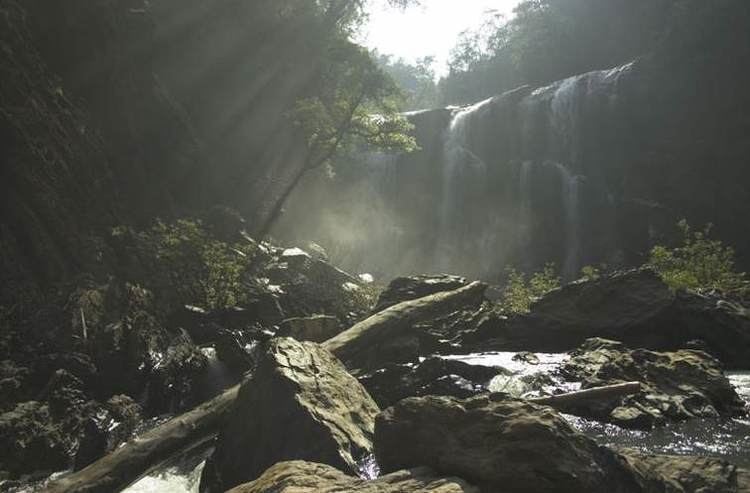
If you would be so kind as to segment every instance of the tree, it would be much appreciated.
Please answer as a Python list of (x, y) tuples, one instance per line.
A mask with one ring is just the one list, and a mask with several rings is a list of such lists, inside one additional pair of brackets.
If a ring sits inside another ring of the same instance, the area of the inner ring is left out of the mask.
[(446, 103), (462, 103), (479, 100), (525, 84), (539, 85), (592, 70), (609, 68), (625, 62), (654, 48), (667, 30), (674, 5), (682, 0), (612, 0), (604, 2), (600, 0), (525, 0), (516, 7), (513, 17), (509, 20), (490, 12), (485, 23), (478, 29), (464, 33), (452, 54), (450, 62), (450, 73), (441, 83), (441, 96)]
[(412, 128), (406, 118), (398, 113), (396, 104), (401, 94), (393, 79), (380, 69), (367, 50), (349, 41), (348, 37), (338, 37), (331, 42), (325, 62), (321, 64), (314, 93), (298, 100), (288, 115), (304, 137), (307, 155), (303, 164), (276, 200), (258, 232), (260, 239), (266, 236), (280, 215), (286, 202), (307, 172), (329, 163), (340, 149), (357, 143), (385, 150), (409, 152), (416, 148), (416, 140), (408, 134)]
[(412, 64), (401, 58), (395, 59), (389, 55), (381, 55), (372, 53), (381, 69), (393, 79), (403, 95), (398, 105), (399, 109), (403, 111), (410, 111), (438, 107), (437, 88), (433, 66), (435, 62), (434, 57), (430, 56), (419, 59), (416, 63)]

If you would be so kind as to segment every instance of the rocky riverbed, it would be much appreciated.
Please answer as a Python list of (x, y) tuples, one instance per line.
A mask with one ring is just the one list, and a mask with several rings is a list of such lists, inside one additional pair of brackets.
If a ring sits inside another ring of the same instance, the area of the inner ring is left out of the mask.
[[(170, 317), (162, 341), (150, 340), (142, 357), (149, 358), (136, 383), (120, 377), (121, 389), (142, 382), (139, 402), (125, 397), (86, 401), (85, 368), (107, 368), (105, 354), (118, 355), (123, 338), (100, 339), (107, 353), (51, 359), (64, 362), (36, 400), (17, 399), (0, 418), (0, 431), (19, 452), (0, 461), (7, 472), (2, 491), (109, 491), (190, 493), (284, 491), (306, 488), (316, 491), (481, 491), (539, 492), (598, 491), (605, 487), (614, 491), (741, 491), (748, 486), (750, 374), (735, 369), (743, 352), (750, 320), (741, 308), (712, 298), (671, 293), (647, 271), (632, 271), (560, 289), (537, 302), (527, 315), (507, 316), (484, 296), (486, 285), (451, 276), (400, 278), (385, 289), (371, 311), (356, 311), (368, 284), (298, 249), (275, 249), (266, 247), (267, 290), (246, 307), (213, 312), (186, 306)], [(48, 368), (5, 363), (7, 388)], [(239, 382), (239, 388), (216, 409), (210, 402), (194, 413), (167, 419)], [(23, 459), (45, 447), (50, 461), (42, 464)], [(61, 405), (75, 403), (73, 418), (84, 422), (62, 420)], [(145, 333), (108, 324), (102, 334)], [(676, 329), (689, 314), (698, 315), (683, 334)], [(65, 472), (69, 452), (78, 472)], [(63, 470), (38, 483), (45, 470)], [(134, 296), (108, 290), (103, 296)], [(667, 326), (658, 338), (647, 333)], [(537, 339), (521, 331), (525, 323)], [(644, 311), (637, 310), (637, 300), (645, 300)], [(85, 425), (91, 415), (104, 419)], [(549, 352), (565, 343), (567, 350)], [(609, 313), (613, 326), (604, 326)], [(137, 359), (125, 360), (133, 369)]]

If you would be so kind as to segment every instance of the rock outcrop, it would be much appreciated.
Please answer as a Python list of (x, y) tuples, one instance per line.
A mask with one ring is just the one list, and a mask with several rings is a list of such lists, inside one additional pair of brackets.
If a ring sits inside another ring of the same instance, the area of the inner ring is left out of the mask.
[(266, 493), (271, 491), (279, 493), (297, 493), (303, 491), (321, 493), (355, 492), (360, 493), (478, 493), (478, 489), (461, 480), (454, 478), (441, 478), (427, 468), (419, 468), (391, 473), (372, 481), (355, 478), (347, 475), (336, 469), (326, 465), (299, 461), (278, 463), (265, 472), (259, 479), (232, 489), (229, 493)]
[(569, 351), (592, 337), (602, 337), (620, 341), (630, 346), (655, 350), (674, 350), (690, 347), (700, 340), (703, 348), (729, 367), (743, 368), (750, 359), (750, 312), (740, 305), (714, 297), (685, 292), (674, 292), (652, 271), (643, 269), (625, 272), (595, 280), (570, 284), (548, 294), (532, 305), (530, 313), (509, 319), (490, 313), (480, 322), (476, 333), (467, 337), (478, 346), (506, 350), (553, 352)]
[(374, 420), (379, 408), (355, 378), (348, 374), (341, 363), (327, 351), (313, 343), (296, 341), (289, 338), (278, 338), (272, 340), (258, 356), (257, 369), (241, 388), (233, 412), (219, 435), (215, 451), (207, 463), (201, 481), (201, 492), (222, 492), (236, 485), (256, 479), (269, 467), (280, 461), (300, 459), (324, 463), (351, 474), (359, 473), (360, 462), (372, 453), (372, 436), (374, 429)]
[(722, 416), (739, 416), (745, 413), (744, 404), (723, 372), (718, 361), (704, 352), (692, 350), (681, 350), (673, 352), (656, 352), (642, 349), (630, 350), (621, 343), (602, 339), (590, 339), (579, 348), (572, 352), (572, 356), (560, 370), (568, 379), (582, 382), (582, 388), (591, 388), (631, 381), (640, 381), (644, 390), (639, 394), (608, 401), (600, 401), (585, 408), (571, 408), (569, 412), (630, 428), (650, 428), (657, 425), (694, 418), (712, 418)]
[(628, 493), (641, 491), (636, 476), (615, 453), (602, 447), (574, 430), (552, 409), (517, 400), (493, 401), (485, 397), (462, 400), (446, 397), (428, 397), (404, 399), (379, 415), (376, 423), (375, 454), (384, 473), (422, 464), (433, 468), (441, 474), (457, 475), (479, 486), (483, 492), (507, 491), (516, 493), (533, 492), (603, 491)]

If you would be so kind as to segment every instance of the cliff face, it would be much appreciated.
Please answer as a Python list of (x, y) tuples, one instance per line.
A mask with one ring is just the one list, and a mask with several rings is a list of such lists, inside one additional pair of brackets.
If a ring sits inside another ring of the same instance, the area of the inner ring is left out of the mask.
[(0, 67), (3, 76), (0, 138), (3, 142), (2, 185), (4, 205), (0, 217), (4, 275), (42, 286), (97, 268), (110, 227), (122, 224), (146, 226), (155, 219), (200, 214), (215, 203), (226, 204), (241, 210), (250, 220), (249, 229), (259, 222), (304, 158), (304, 147), (285, 113), (304, 89), (314, 69), (315, 43), (290, 45), (286, 42), (299, 26), (285, 26), (283, 31), (269, 19), (256, 18), (257, 12), (275, 12), (274, 8), (246, 2), (198, 2), (111, 0), (57, 2), (51, 0), (3, 1)]
[(24, 279), (48, 280), (59, 279), (71, 274), (85, 262), (86, 240), (96, 228), (113, 221), (117, 199), (112, 183), (111, 168), (99, 133), (85, 114), (70, 99), (66, 90), (46, 66), (34, 42), (27, 15), (21, 5), (11, 0), (3, 0), (0, 4), (0, 75), (3, 81), (0, 87), (0, 139), (3, 151), (0, 186), (3, 205), (0, 214), (0, 242), (2, 249), (3, 294), (14, 291)]
[[(745, 88), (750, 83), (748, 41), (742, 18), (724, 22), (721, 29), (708, 29), (699, 46), (685, 46), (679, 32), (673, 33), (658, 52), (613, 69), (583, 74), (539, 88), (523, 87), (465, 108), (438, 110), (414, 118), (423, 150), (411, 156), (369, 158), (342, 171), (335, 180), (311, 180), (308, 188), (327, 214), (308, 214), (309, 195), (301, 191), (276, 233), (291, 240), (313, 240), (323, 245), (345, 267), (388, 274), (407, 271), (436, 271), (486, 277), (498, 275), (506, 264), (535, 269), (552, 260), (571, 279), (584, 264), (638, 264), (653, 244), (668, 241), (676, 231), (675, 223), (684, 216), (692, 225), (715, 224), (714, 235), (737, 249), (743, 269), (750, 265), (750, 241), (743, 226), (750, 217), (750, 170), (747, 166), (750, 98)], [(359, 225), (364, 240), (353, 242), (331, 223)], [(433, 124), (448, 111), (442, 125)]]

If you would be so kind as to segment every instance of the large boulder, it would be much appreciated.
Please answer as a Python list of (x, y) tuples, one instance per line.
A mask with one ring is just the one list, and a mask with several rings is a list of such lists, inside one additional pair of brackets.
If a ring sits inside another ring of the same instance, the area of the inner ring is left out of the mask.
[(419, 298), (440, 292), (458, 289), (468, 284), (466, 278), (449, 275), (438, 275), (434, 276), (424, 275), (419, 276), (403, 277), (397, 278), (390, 282), (386, 289), (380, 294), (376, 305), (373, 311), (378, 312), (402, 302)]
[(233, 412), (218, 437), (215, 451), (207, 463), (201, 479), (201, 492), (222, 492), (236, 485), (256, 479), (268, 468), (278, 462), (289, 460), (306, 460), (324, 463), (351, 474), (358, 474), (362, 460), (371, 455), (374, 421), (379, 409), (367, 392), (355, 378), (348, 374), (342, 364), (330, 353), (316, 344), (296, 341), (290, 338), (278, 338), (270, 341), (263, 351), (259, 351), (256, 371), (241, 387)]
[(486, 348), (502, 350), (530, 350), (544, 352), (558, 352), (572, 350), (588, 338), (601, 337), (618, 340), (630, 346), (658, 350), (675, 350), (699, 344), (729, 367), (745, 368), (750, 360), (750, 311), (739, 305), (715, 297), (686, 292), (673, 292), (652, 270), (640, 269), (594, 280), (569, 284), (548, 294), (532, 305), (530, 313), (508, 319), (491, 312), (480, 322), (472, 342)]
[(278, 493), (298, 493), (303, 492), (332, 493), (349, 492), (372, 493), (479, 493), (476, 488), (457, 478), (441, 478), (427, 468), (419, 468), (397, 472), (369, 481), (349, 476), (336, 469), (326, 465), (300, 461), (278, 463), (270, 468), (258, 480), (233, 488), (229, 493), (266, 493), (272, 491)]
[(630, 493), (641, 491), (637, 478), (616, 454), (575, 431), (552, 409), (517, 400), (494, 401), (484, 396), (463, 400), (447, 397), (428, 396), (403, 400), (379, 415), (376, 424), (375, 454), (384, 473), (421, 465), (431, 467), (441, 474), (455, 475), (481, 487), (482, 492), (544, 493), (549, 492), (601, 491)]
[(572, 357), (560, 369), (568, 379), (582, 382), (582, 388), (591, 388), (632, 381), (640, 381), (644, 391), (634, 395), (591, 403), (565, 410), (573, 413), (626, 427), (648, 429), (656, 425), (700, 417), (739, 416), (745, 413), (743, 402), (723, 372), (718, 361), (704, 352), (692, 350), (681, 350), (673, 352), (656, 352), (642, 349), (630, 350), (621, 343), (602, 339), (590, 339), (572, 353)]

